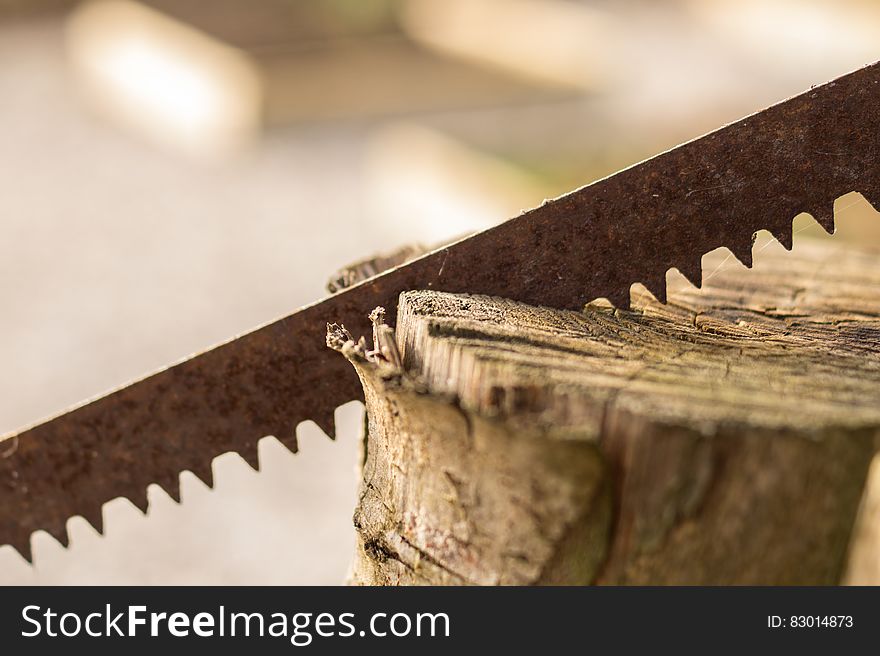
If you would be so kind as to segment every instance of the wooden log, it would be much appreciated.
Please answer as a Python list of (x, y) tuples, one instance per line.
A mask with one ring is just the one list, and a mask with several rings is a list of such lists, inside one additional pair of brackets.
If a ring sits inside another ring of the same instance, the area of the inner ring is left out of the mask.
[(364, 443), (363, 483), (355, 519), (359, 539), (350, 581), (357, 584), (828, 584), (840, 583), (867, 472), (880, 437), (880, 260), (875, 253), (824, 243), (803, 243), (792, 253), (765, 248), (751, 272), (718, 252), (704, 261), (707, 281), (699, 291), (671, 271), (668, 306), (635, 285), (633, 311), (618, 311), (599, 301), (579, 313), (529, 306), (502, 299), (421, 291), (402, 294), (394, 332), (377, 314), (374, 350), (333, 325), (327, 341), (352, 361), (364, 385), (368, 422)]

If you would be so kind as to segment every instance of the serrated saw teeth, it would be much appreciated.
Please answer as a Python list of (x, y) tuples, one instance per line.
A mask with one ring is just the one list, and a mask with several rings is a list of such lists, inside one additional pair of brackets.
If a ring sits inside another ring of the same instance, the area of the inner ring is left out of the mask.
[(148, 514), (149, 502), (147, 494), (146, 486), (140, 493), (129, 496), (123, 497), (127, 500), (144, 515)]
[(243, 460), (255, 471), (259, 472), (260, 470), (258, 447), (255, 445), (241, 449), (238, 453)]
[(31, 543), (31, 534), (29, 533), (24, 539), (10, 539), (8, 544), (18, 552), (24, 560), (30, 563), (33, 563), (33, 557)]
[(178, 504), (181, 502), (181, 492), (179, 478), (179, 474), (176, 482), (165, 485), (158, 485), (167, 495), (172, 501)]
[(334, 412), (329, 413), (325, 413), (319, 416), (316, 416), (313, 420), (325, 435), (327, 435), (331, 440), (335, 440), (336, 436), (336, 431), (334, 410)]
[(641, 281), (644, 287), (660, 302), (664, 304), (667, 302), (667, 287), (666, 282), (665, 278), (657, 278)]
[(191, 465), (188, 469), (196, 478), (209, 488), (214, 488), (214, 480), (212, 463), (210, 462)]
[(613, 292), (609, 292), (605, 297), (613, 306), (619, 309), (627, 310), (631, 310), (631, 300), (630, 289), (628, 286), (627, 288)]
[(693, 261), (690, 261), (686, 264), (679, 265), (674, 267), (691, 285), (697, 288), (701, 288), (703, 283), (702, 278), (702, 258), (700, 257)]
[(752, 268), (754, 263), (753, 258), (754, 253), (753, 250), (756, 237), (756, 233), (753, 233), (747, 241), (740, 241), (737, 243), (733, 243), (728, 247), (733, 256), (738, 260), (747, 268)]
[(69, 537), (65, 521), (59, 526), (50, 527), (43, 529), (59, 543), (62, 547), (67, 548), (69, 545)]
[(771, 231), (772, 236), (787, 250), (791, 251), (793, 247), (793, 232), (790, 225), (786, 229), (785, 227)]
[(89, 513), (81, 515), (83, 518), (98, 534), (103, 535), (104, 529), (103, 512), (103, 508), (99, 508), (96, 512)]

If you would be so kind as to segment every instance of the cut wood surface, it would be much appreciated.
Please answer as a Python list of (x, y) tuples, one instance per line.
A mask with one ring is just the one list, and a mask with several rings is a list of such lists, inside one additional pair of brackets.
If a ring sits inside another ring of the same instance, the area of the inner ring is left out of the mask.
[[(371, 350), (336, 326), (327, 339), (352, 361), (364, 384), (368, 415), (360, 501), (355, 517), (359, 542), (351, 582), (370, 584), (529, 584), (552, 583), (652, 584), (834, 584), (842, 580), (865, 481), (880, 435), (880, 257), (832, 242), (804, 242), (790, 254), (777, 245), (761, 250), (754, 270), (746, 270), (722, 250), (704, 258), (704, 289), (694, 288), (674, 272), (669, 273), (669, 304), (662, 305), (639, 286), (633, 286), (633, 311), (619, 311), (598, 300), (581, 313), (528, 306), (503, 299), (420, 291), (402, 294), (394, 334), (402, 366), (384, 349)], [(853, 552), (864, 568), (877, 558), (870, 518), (861, 519)]]

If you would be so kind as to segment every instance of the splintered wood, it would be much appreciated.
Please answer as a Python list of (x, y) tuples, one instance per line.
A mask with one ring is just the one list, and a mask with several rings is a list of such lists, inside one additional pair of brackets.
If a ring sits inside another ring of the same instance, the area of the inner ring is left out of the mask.
[[(799, 244), (793, 253), (767, 248), (751, 271), (717, 256), (704, 262), (707, 279), (701, 291), (671, 272), (668, 305), (661, 305), (643, 289), (633, 287), (633, 311), (618, 311), (598, 301), (581, 313), (534, 307), (496, 298), (418, 291), (402, 294), (396, 325), (398, 363), (361, 348), (342, 349), (356, 367), (365, 389), (368, 415), (361, 498), (354, 520), (360, 537), (351, 581), (370, 584), (530, 584), (553, 583), (653, 584), (830, 584), (842, 581), (862, 491), (880, 432), (880, 259), (875, 253), (819, 242)], [(862, 519), (854, 552), (862, 568), (877, 558), (867, 517)]]

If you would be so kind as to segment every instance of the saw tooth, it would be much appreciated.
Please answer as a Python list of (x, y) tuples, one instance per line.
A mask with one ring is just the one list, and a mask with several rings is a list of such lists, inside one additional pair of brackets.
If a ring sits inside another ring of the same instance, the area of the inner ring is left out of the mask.
[(702, 257), (694, 261), (693, 260), (675, 267), (677, 271), (687, 279), (692, 285), (698, 289), (702, 287)]
[(626, 288), (617, 290), (608, 293), (606, 297), (613, 306), (618, 309), (629, 310), (631, 307), (631, 303), (630, 288)]
[(33, 564), (33, 556), (30, 536), (17, 540), (8, 542), (28, 563)]
[(335, 418), (334, 412), (331, 412), (313, 417), (312, 419), (318, 426), (331, 440), (335, 440), (336, 435)]
[(213, 488), (214, 484), (214, 481), (212, 465), (212, 461), (204, 462), (189, 468), (189, 471), (209, 488)]
[(149, 503), (146, 491), (146, 488), (142, 492), (137, 495), (133, 495), (132, 497), (128, 498), (129, 502), (133, 505), (144, 514), (146, 515), (148, 511)]
[(272, 434), (280, 442), (290, 451), (295, 454), (299, 452), (299, 445), (295, 427), (293, 430), (282, 432), (280, 431)]
[(99, 534), (103, 535), (103, 531), (104, 527), (103, 522), (103, 507), (98, 507), (96, 511), (81, 514), (81, 517), (93, 527), (97, 532)]
[(793, 233), (791, 224), (786, 224), (788, 225), (778, 228), (773, 228), (769, 230), (773, 236), (786, 250), (791, 251), (793, 247)]
[[(303, 419), (317, 412), (316, 424), (333, 437), (333, 407), (362, 397), (361, 385), (348, 362), (324, 348), (320, 328), (333, 320), (365, 332), (363, 312), (380, 305), (393, 312), (401, 292), (437, 282), (443, 289), (509, 297), (522, 302), (575, 308), (601, 292), (618, 308), (630, 308), (631, 295), (627, 283), (670, 260), (690, 259), (693, 250), (734, 244), (729, 251), (747, 266), (753, 265), (750, 232), (771, 198), (786, 199), (772, 206), (790, 211), (827, 202), (832, 194), (865, 183), (868, 201), (880, 199), (875, 138), (880, 115), (872, 109), (880, 98), (880, 62), (589, 185), (471, 239), (458, 242), (302, 310), (12, 436), (0, 438), (0, 481), (19, 474), (30, 483), (28, 493), (17, 486), (0, 489), (0, 526), (30, 561), (29, 533), (62, 514), (75, 514), (80, 503), (98, 504), (125, 496), (136, 507), (147, 513), (146, 483), (191, 464), (191, 460), (212, 458), (239, 444), (234, 437), (267, 435), (281, 413)], [(570, 280), (551, 289), (536, 271), (555, 271), (561, 263), (589, 275), (589, 285), (580, 289)], [(804, 153), (799, 147), (768, 148), (768, 143), (802, 143), (806, 134), (815, 153), (808, 181), (803, 177)], [(679, 270), (698, 287), (702, 282), (699, 262)], [(240, 453), (255, 470), (260, 467), (255, 441)], [(585, 246), (610, 257), (594, 266), (582, 259)], [(833, 229), (833, 207), (813, 215), (826, 230)], [(86, 448), (109, 446), (93, 471)], [(55, 463), (70, 463), (64, 485), (58, 487)], [(123, 427), (137, 427), (137, 434), (122, 444), (118, 434)], [(688, 229), (699, 227), (689, 240)], [(186, 445), (177, 453), (172, 444)]]
[(731, 244), (728, 248), (735, 257), (744, 265), (748, 268), (752, 268), (753, 264), (753, 247), (756, 236), (754, 233), (749, 241), (737, 244)]
[(166, 485), (159, 485), (163, 490), (175, 503), (179, 504), (181, 501), (181, 495), (179, 475), (175, 475), (174, 481)]
[(239, 454), (251, 468), (258, 472), (260, 471), (259, 457), (257, 445), (247, 445), (239, 451)]
[(146, 494), (146, 498), (149, 499), (149, 487), (155, 486), (161, 489), (170, 498), (176, 503), (180, 503), (180, 483), (179, 472), (170, 473), (166, 472), (163, 475), (157, 478), (149, 484)]
[(829, 234), (833, 234), (835, 231), (834, 211), (833, 204), (831, 208), (827, 208), (823, 207), (818, 209), (814, 212), (810, 214), (816, 222)]
[(647, 279), (642, 282), (643, 286), (662, 304), (666, 304), (667, 300), (667, 289), (665, 280), (665, 276), (661, 279)]
[(69, 544), (69, 537), (66, 526), (66, 521), (60, 525), (57, 525), (50, 528), (43, 529), (56, 540), (60, 543), (62, 547), (67, 548)]

